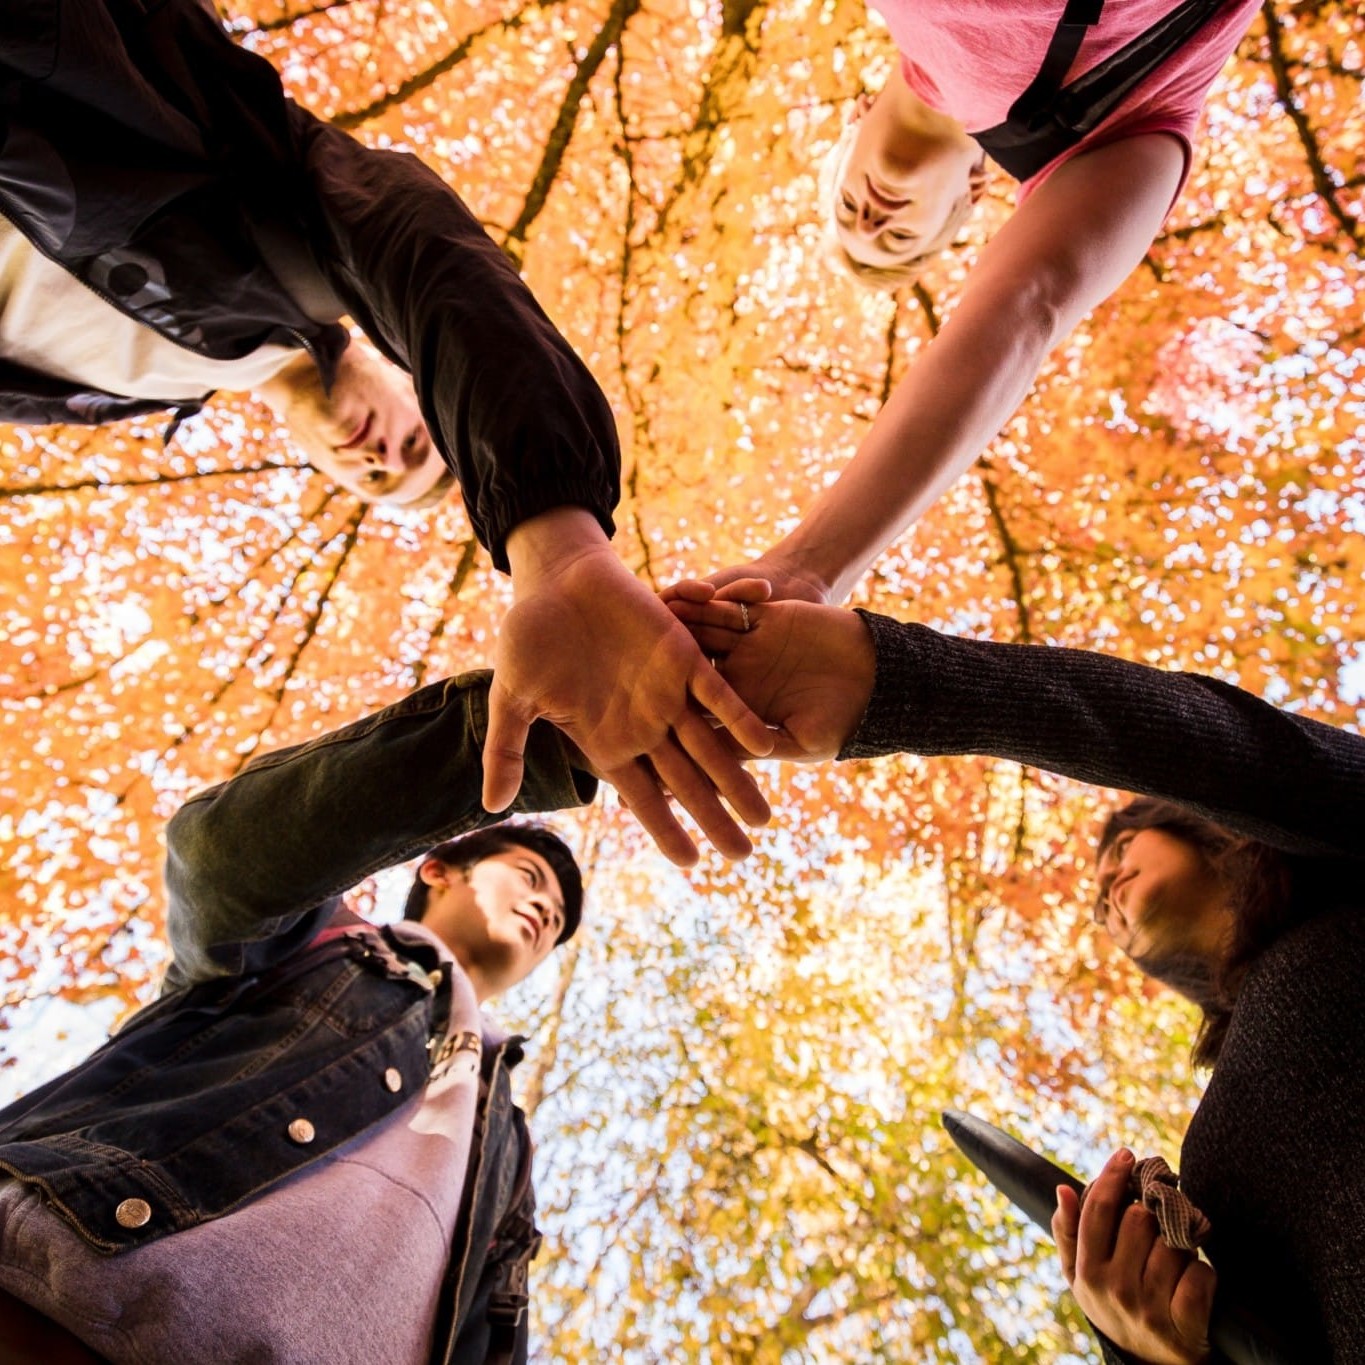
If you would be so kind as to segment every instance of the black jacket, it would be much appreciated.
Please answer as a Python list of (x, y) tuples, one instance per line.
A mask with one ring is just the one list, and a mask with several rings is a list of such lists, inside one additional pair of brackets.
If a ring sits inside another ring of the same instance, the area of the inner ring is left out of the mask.
[[(451, 190), (413, 156), (369, 149), (289, 102), (270, 63), (236, 46), (200, 0), (6, 0), (0, 20), (0, 209), (40, 250), (121, 311), (182, 346), (217, 359), (239, 358), (267, 342), (308, 348), (328, 382), (347, 337), (334, 318), (350, 314), (388, 357), (412, 373), (425, 419), (461, 486), (472, 526), (502, 569), (506, 533), (518, 523), (555, 505), (583, 505), (612, 533), (611, 510), (619, 498), (619, 451), (610, 409), (592, 377), (536, 303), (508, 260)], [(171, 405), (91, 392), (0, 359), (0, 421), (98, 423)]]
[[(1306, 1362), (1365, 1362), (1365, 1039), (1358, 1009), (1365, 980), (1365, 738), (1276, 708), (1229, 684), (1199, 675), (1162, 671), (1084, 651), (950, 639), (925, 628), (865, 614), (876, 644), (876, 684), (867, 713), (841, 758), (894, 753), (995, 755), (1103, 786), (1163, 797), (1289, 855), (1296, 921), (1256, 959), (1244, 980), (1216, 1067), (1182, 1145), (1180, 1183), (1213, 1225), (1208, 1255), (1219, 1274), (1220, 1293), (1249, 1307)], [(1106, 1347), (1108, 1361), (1129, 1358)]]

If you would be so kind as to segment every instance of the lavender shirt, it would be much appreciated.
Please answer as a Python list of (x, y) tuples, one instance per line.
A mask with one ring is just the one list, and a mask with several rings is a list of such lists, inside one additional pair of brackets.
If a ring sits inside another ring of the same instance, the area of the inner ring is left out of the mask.
[[(438, 1297), (461, 1198), (478, 1100), (478, 1057), (462, 1051), (447, 1070), (387, 1120), (282, 1182), (264, 1196), (216, 1219), (110, 1258), (95, 1252), (59, 1217), (45, 1207), (36, 1188), (12, 1179), (0, 1185), (0, 1286), (58, 1322), (115, 1365), (319, 1365), (426, 1365)], [(456, 965), (452, 973), (451, 1028), (483, 1034), (486, 1046), (502, 1041), (487, 1030), (468, 978)], [(394, 926), (400, 938), (428, 943), (453, 964), (445, 945), (421, 925)]]

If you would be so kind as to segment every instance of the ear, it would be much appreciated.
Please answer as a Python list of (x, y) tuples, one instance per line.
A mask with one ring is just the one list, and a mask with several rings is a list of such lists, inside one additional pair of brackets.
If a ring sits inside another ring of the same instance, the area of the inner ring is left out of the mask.
[(877, 96), (866, 92), (861, 92), (855, 99), (850, 122), (857, 122), (870, 110)]
[(989, 175), (984, 154), (969, 172), (969, 195), (971, 204), (975, 205), (984, 194), (989, 180)]
[(423, 861), (418, 870), (418, 876), (423, 883), (430, 887), (442, 887), (450, 885), (454, 877), (459, 876), (459, 870), (451, 867), (434, 857), (429, 857)]

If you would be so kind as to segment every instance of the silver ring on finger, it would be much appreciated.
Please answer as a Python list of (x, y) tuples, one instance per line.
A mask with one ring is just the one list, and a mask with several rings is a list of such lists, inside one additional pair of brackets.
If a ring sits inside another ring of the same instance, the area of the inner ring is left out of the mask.
[(747, 633), (751, 630), (751, 625), (747, 605), (740, 601), (739, 606), (741, 614), (742, 624), (742, 632)]

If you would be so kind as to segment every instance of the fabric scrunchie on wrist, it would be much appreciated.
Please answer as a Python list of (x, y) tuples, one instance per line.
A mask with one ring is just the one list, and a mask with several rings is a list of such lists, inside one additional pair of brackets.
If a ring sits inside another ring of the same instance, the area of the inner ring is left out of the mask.
[[(1162, 1239), (1172, 1249), (1194, 1252), (1204, 1244), (1212, 1229), (1208, 1219), (1179, 1188), (1177, 1175), (1162, 1157), (1151, 1157), (1135, 1162), (1129, 1177), (1128, 1192), (1133, 1202), (1139, 1203), (1156, 1217)], [(1088, 1185), (1081, 1195), (1082, 1204), (1090, 1189)]]

